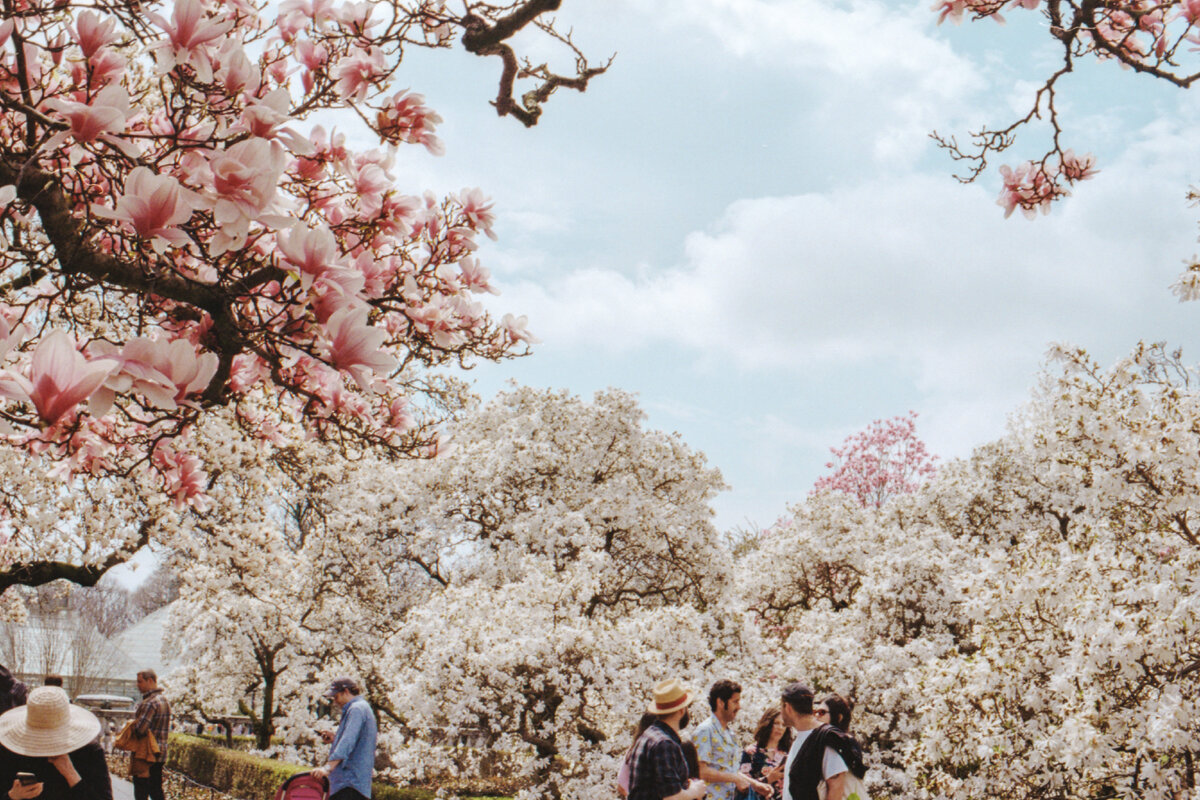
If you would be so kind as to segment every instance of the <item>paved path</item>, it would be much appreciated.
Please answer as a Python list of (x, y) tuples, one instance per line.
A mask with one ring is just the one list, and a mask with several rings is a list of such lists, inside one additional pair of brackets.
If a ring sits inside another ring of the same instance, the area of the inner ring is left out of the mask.
[(132, 782), (115, 776), (111, 776), (112, 789), (113, 793), (113, 800), (134, 800), (134, 792)]

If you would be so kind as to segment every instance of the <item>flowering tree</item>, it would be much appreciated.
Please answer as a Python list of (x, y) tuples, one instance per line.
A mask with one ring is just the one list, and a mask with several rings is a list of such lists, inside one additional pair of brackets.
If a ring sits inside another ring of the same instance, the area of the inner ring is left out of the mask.
[(182, 702), (204, 705), (214, 715), (235, 709), (253, 685), (254, 715), (262, 732), (269, 724), (290, 746), (312, 747), (314, 690), (338, 672), (360, 675), (382, 720), (381, 747), (390, 757), (396, 779), (419, 780), (452, 767), (447, 750), (434, 745), (466, 735), (483, 736), (493, 750), (503, 752), (542, 790), (560, 796), (591, 797), (611, 780), (610, 766), (627, 744), (624, 734), (647, 688), (668, 673), (692, 674), (699, 683), (716, 650), (736, 652), (741, 634), (741, 614), (723, 620), (731, 562), (711, 522), (710, 498), (722, 487), (720, 475), (675, 436), (642, 429), (643, 415), (631, 395), (609, 390), (587, 402), (563, 393), (517, 388), (466, 414), (450, 427), (447, 443), (434, 459), (406, 461), (334, 459), (324, 444), (300, 441), (273, 454), (249, 439), (201, 428), (195, 436), (225, 468), (213, 481), (214, 506), (195, 535), (177, 536), (183, 588), (175, 619), (188, 666), (171, 684), (188, 687)]
[(911, 757), (932, 792), (953, 796), (1002, 795), (1023, 798), (1090, 795), (1167, 799), (1194, 791), (1198, 664), (1195, 647), (1198, 501), (1196, 415), (1200, 401), (1193, 372), (1160, 347), (1139, 347), (1131, 357), (1106, 370), (1078, 350), (1059, 350), (1064, 374), (1049, 381), (1004, 449), (989, 453), (987, 472), (1002, 479), (962, 509), (971, 513), (958, 517), (986, 544), (987, 554), (956, 580), (975, 644), (970, 657), (929, 664), (922, 677), (926, 723)]
[[(1050, 375), (1006, 436), (949, 465), (917, 490), (876, 509), (831, 492), (812, 496), (739, 564), (739, 591), (762, 621), (772, 669), (856, 699), (855, 732), (864, 741), (873, 766), (868, 781), (894, 797), (1056, 797), (1173, 798), (1195, 790), (1199, 663), (1195, 650), (1199, 475), (1196, 417), (1200, 412), (1195, 373), (1164, 348), (1142, 346), (1111, 369), (1101, 368), (1082, 351), (1059, 348), (1060, 374)], [(774, 566), (764, 583), (760, 563)]]
[[(375, 543), (342, 524), (335, 502), (344, 500), (369, 514), (376, 509), (368, 493), (381, 485), (405, 483), (405, 463), (367, 456), (357, 462), (342, 458), (331, 445), (299, 438), (269, 446), (240, 433), (226, 413), (209, 415), (194, 435), (218, 470), (209, 486), (214, 508), (203, 515), (192, 514), (192, 525), (172, 535), (173, 557), (182, 585), (173, 611), (172, 640), (183, 667), (170, 681), (174, 702), (212, 720), (239, 713), (250, 717), (259, 749), (268, 748), (280, 725), (289, 729), (291, 743), (312, 743), (312, 709), (328, 675), (350, 672), (371, 677), (380, 649), (395, 635), (413, 595), (433, 583), (410, 565), (381, 558)], [(371, 681), (369, 699), (377, 705), (382, 696), (378, 682)], [(347, 486), (330, 497), (332, 486)]]
[[(389, 173), (392, 147), (414, 143), (438, 153), (437, 117), (418, 94), (396, 90), (402, 56), (411, 47), (449, 48), (458, 40), (468, 52), (500, 60), (497, 112), (532, 126), (556, 88), (583, 89), (599, 71), (545, 17), (561, 0), (525, 0), (452, 9), (444, 0), (408, 0), (387, 5), (298, 0), (178, 0), (159, 2), (9, 4), (0, 15), (0, 398), (4, 440), (68, 474), (126, 476), (149, 470), (176, 504), (204, 508), (209, 467), (186, 435), (210, 410), (227, 405), (247, 434), (268, 441), (290, 424), (342, 447), (379, 447), (399, 455), (426, 455), (435, 449), (437, 422), (464, 402), (460, 384), (428, 373), (430, 368), (522, 354), (531, 340), (522, 318), (491, 319), (474, 297), (492, 290), (487, 269), (473, 256), (478, 235), (494, 236), (492, 204), (475, 188), (442, 198), (404, 194)], [(567, 77), (519, 59), (511, 39), (529, 29), (560, 43), (575, 65)], [(366, 129), (381, 149), (352, 150), (346, 135), (311, 126), (311, 118), (333, 112)], [(514, 100), (520, 80), (530, 89)]]
[(1095, 175), (1093, 155), (1077, 156), (1063, 142), (1064, 134), (1056, 105), (1060, 79), (1074, 71), (1080, 59), (1114, 60), (1123, 67), (1187, 89), (1200, 78), (1200, 65), (1194, 55), (1200, 42), (1200, 6), (1193, 0), (939, 0), (934, 5), (941, 21), (961, 22), (965, 18), (1003, 22), (1002, 12), (1007, 6), (1019, 14), (1037, 12), (1044, 18), (1048, 32), (1060, 45), (1061, 63), (1035, 93), (1032, 106), (1026, 114), (1003, 128), (984, 127), (972, 133), (970, 146), (960, 147), (955, 137), (932, 136), (968, 169), (959, 179), (970, 183), (986, 169), (990, 159), (1012, 147), (1020, 130), (1038, 120), (1050, 127), (1050, 145), (1044, 155), (1014, 167), (1001, 167), (1004, 185), (998, 202), (1008, 216), (1018, 207), (1031, 219), (1039, 209), (1047, 213), (1052, 202), (1068, 194), (1070, 185)]
[[(631, 395), (610, 389), (588, 402), (564, 393), (515, 387), (453, 425), (448, 449), (436, 459), (413, 464), (409, 486), (385, 479), (372, 491), (382, 505), (378, 513), (343, 516), (379, 554), (417, 566), (440, 587), (410, 611), (404, 629), (388, 648), (389, 660), (378, 673), (392, 688), (389, 710), (422, 740), (482, 730), (492, 750), (514, 753), (537, 786), (551, 796), (592, 797), (611, 781), (608, 758), (625, 748), (624, 733), (643, 690), (669, 671), (699, 671), (715, 642), (732, 637), (705, 614), (723, 601), (730, 562), (713, 527), (710, 500), (723, 486), (720, 474), (675, 436), (642, 429), (644, 415)], [(415, 776), (432, 764), (422, 744), (414, 748), (395, 748), (403, 773)], [(349, 510), (355, 506), (341, 500), (331, 505)]]
[(832, 491), (845, 493), (855, 498), (861, 505), (878, 508), (896, 495), (915, 491), (922, 481), (935, 474), (937, 457), (929, 455), (924, 444), (915, 434), (916, 411), (906, 416), (874, 421), (864, 430), (847, 437), (840, 448), (830, 448), (836, 460), (825, 465), (834, 472), (818, 479), (814, 485), (812, 492)]

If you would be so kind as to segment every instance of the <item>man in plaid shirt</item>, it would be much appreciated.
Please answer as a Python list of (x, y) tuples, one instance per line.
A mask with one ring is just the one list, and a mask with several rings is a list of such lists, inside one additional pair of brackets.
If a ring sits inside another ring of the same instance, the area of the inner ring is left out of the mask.
[(159, 760), (150, 764), (148, 778), (133, 777), (135, 800), (165, 800), (163, 788), (163, 764), (166, 759), (170, 726), (170, 705), (157, 684), (157, 677), (154, 670), (147, 669), (137, 673), (136, 687), (142, 694), (142, 699), (135, 712), (133, 733), (139, 737), (144, 737), (149, 733), (153, 733), (160, 751)]
[(668, 680), (655, 686), (648, 711), (659, 719), (645, 731), (635, 744), (632, 756), (628, 800), (699, 800), (705, 795), (706, 785), (702, 780), (691, 778), (684, 756), (679, 731), (688, 724), (688, 707), (694, 699), (694, 694), (683, 687), (678, 680)]

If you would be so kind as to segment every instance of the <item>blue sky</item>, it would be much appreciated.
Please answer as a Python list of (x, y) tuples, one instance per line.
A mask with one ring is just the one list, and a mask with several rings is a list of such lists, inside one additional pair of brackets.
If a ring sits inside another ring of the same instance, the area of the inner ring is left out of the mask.
[[(473, 371), (485, 397), (511, 380), (584, 394), (612, 385), (637, 392), (653, 427), (677, 432), (721, 469), (732, 488), (716, 504), (721, 527), (767, 525), (804, 496), (828, 459), (828, 448), (875, 418), (919, 411), (918, 430), (934, 452), (950, 459), (1003, 433), (1006, 416), (1026, 400), (1051, 341), (1079, 343), (1108, 363), (1142, 340), (1167, 340), (1195, 356), (1200, 307), (1179, 304), (1167, 289), (1196, 245), (1197, 213), (1184, 199), (1200, 172), (1196, 97), (1102, 63), (1070, 75), (1061, 104), (1071, 146), (1098, 154), (1101, 173), (1047, 217), (1002, 219), (996, 173), (969, 187), (953, 181), (954, 165), (926, 137), (932, 129), (961, 136), (983, 121), (1005, 124), (1025, 109), (1037, 81), (1059, 58), (1037, 15), (1014, 9), (1005, 27), (990, 22), (938, 27), (927, 2), (723, 0), (567, 0), (558, 20), (595, 61), (617, 52), (613, 67), (582, 95), (560, 91), (532, 131), (496, 115), (487, 103), (495, 91), (496, 62), (459, 52), (410, 54), (404, 80), (442, 114), (443, 158), (406, 147), (395, 172), (412, 191), (480, 186), (497, 201), (499, 241), (481, 251), (502, 293), (492, 304), (497, 312), (525, 313), (542, 341), (531, 358)], [(1032, 155), (1044, 142), (1031, 131), (1008, 162)]]

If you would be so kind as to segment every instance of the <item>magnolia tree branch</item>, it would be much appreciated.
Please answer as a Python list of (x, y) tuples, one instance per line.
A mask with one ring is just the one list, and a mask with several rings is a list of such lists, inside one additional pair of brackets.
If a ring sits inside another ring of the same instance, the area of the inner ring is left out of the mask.
[[(557, 88), (563, 87), (583, 92), (592, 78), (607, 71), (612, 62), (612, 57), (602, 67), (589, 67), (586, 59), (570, 40), (570, 35), (563, 36), (553, 29), (553, 23), (540, 23), (541, 15), (557, 10), (561, 5), (561, 0), (528, 0), (515, 6), (510, 13), (492, 20), (479, 13), (468, 13), (459, 22), (464, 28), (462, 43), (467, 51), (480, 56), (496, 56), (501, 59), (502, 67), (497, 98), (492, 103), (500, 116), (512, 115), (528, 127), (536, 125), (542, 113), (542, 106)], [(571, 77), (554, 74), (546, 65), (534, 66), (527, 61), (523, 67), (508, 40), (532, 22), (571, 48), (576, 57), (576, 75)], [(514, 96), (516, 81), (521, 78), (536, 78), (539, 82), (537, 87), (523, 94), (519, 103)]]
[(966, 184), (974, 181), (987, 170), (990, 155), (1002, 153), (1016, 144), (1018, 133), (1040, 121), (1048, 127), (1050, 143), (1043, 153), (1015, 166), (1001, 168), (1004, 185), (998, 202), (1009, 216), (1018, 207), (1030, 219), (1040, 210), (1047, 214), (1053, 202), (1070, 194), (1070, 186), (1096, 174), (1092, 155), (1077, 156), (1063, 141), (1063, 130), (1055, 103), (1059, 79), (1074, 71), (1076, 59), (1091, 56), (1098, 60), (1115, 60), (1125, 67), (1185, 89), (1200, 79), (1200, 64), (1192, 53), (1200, 51), (1200, 30), (1197, 26), (1200, 10), (1193, 0), (1016, 0), (1010, 3), (991, 0), (945, 0), (934, 7), (940, 11), (939, 22), (949, 19), (958, 24), (965, 18), (1003, 22), (1002, 8), (1016, 9), (1014, 13), (1040, 12), (1046, 18), (1049, 34), (1062, 45), (1062, 66), (1048, 77), (1036, 92), (1029, 113), (1002, 128), (985, 127), (971, 134), (971, 146), (961, 146), (955, 137), (932, 132), (930, 137), (956, 161), (966, 162), (968, 170), (956, 177)]
[(13, 586), (39, 586), (58, 580), (66, 580), (84, 587), (93, 587), (111, 569), (127, 562), (138, 549), (149, 544), (152, 524), (148, 521), (141, 523), (138, 536), (132, 547), (124, 548), (111, 554), (103, 562), (88, 564), (79, 564), (63, 561), (47, 560), (16, 563), (0, 571), (0, 595)]

